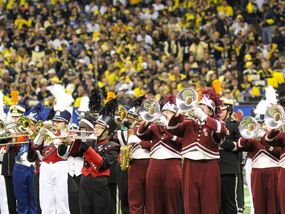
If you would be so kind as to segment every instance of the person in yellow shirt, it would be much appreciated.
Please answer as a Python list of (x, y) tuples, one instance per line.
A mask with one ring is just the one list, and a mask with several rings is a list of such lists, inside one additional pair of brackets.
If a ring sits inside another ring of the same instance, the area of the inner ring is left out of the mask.
[(194, 41), (190, 47), (190, 53), (192, 53), (196, 62), (197, 61), (199, 62), (203, 60), (204, 59), (204, 55), (208, 50), (208, 46), (205, 42), (201, 41), (200, 40), (197, 36), (194, 40)]
[(113, 26), (113, 31), (117, 34), (122, 33), (126, 33), (128, 30), (128, 26), (123, 23), (122, 19), (118, 19), (117, 23)]
[(233, 15), (233, 10), (232, 6), (228, 5), (227, 1), (225, 0), (223, 1), (222, 1), (221, 5), (217, 7), (217, 9), (219, 16), (230, 17), (234, 16)]

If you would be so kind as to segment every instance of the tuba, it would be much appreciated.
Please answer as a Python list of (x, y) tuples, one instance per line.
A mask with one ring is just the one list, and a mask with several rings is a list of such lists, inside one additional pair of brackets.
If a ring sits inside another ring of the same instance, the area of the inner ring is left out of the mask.
[(142, 104), (139, 113), (142, 119), (147, 122), (153, 122), (157, 120), (160, 116), (160, 106), (158, 102), (154, 99), (147, 99), (149, 100), (145, 100)]
[(131, 159), (131, 150), (132, 146), (130, 145), (124, 145), (126, 146), (121, 146), (120, 151), (119, 159), (120, 165), (122, 171), (126, 171), (129, 168)]
[(261, 130), (261, 129), (258, 123), (255, 118), (254, 118), (250, 116), (246, 116), (248, 117), (244, 117), (241, 121), (238, 128), (239, 128), (239, 131), (242, 137), (246, 139), (252, 139), (257, 138), (259, 133)]
[(187, 112), (191, 110), (192, 109), (197, 106), (198, 100), (198, 94), (194, 89), (190, 88), (185, 88), (178, 93), (176, 97), (176, 104), (180, 112)]
[(281, 128), (284, 124), (285, 119), (285, 115), (283, 107), (279, 105), (273, 105), (269, 107), (268, 107), (265, 113), (265, 117), (264, 119), (266, 126), (270, 128), (271, 129), (277, 129)]

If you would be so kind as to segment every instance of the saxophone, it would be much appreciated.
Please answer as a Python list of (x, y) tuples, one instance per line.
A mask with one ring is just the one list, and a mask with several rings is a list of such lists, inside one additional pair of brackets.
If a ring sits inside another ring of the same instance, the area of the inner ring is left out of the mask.
[(124, 145), (126, 146), (121, 146), (120, 151), (119, 159), (120, 165), (122, 171), (126, 171), (129, 167), (130, 165), (132, 149), (131, 150), (132, 146), (130, 145)]

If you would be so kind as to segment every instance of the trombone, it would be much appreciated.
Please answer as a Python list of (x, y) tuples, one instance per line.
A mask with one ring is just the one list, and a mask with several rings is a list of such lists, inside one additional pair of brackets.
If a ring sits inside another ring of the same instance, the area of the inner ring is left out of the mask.
[[(0, 135), (0, 139), (16, 138), (22, 136), (30, 136), (33, 134), (25, 134), (27, 133), (31, 130), (31, 126), (33, 123), (33, 121), (29, 118), (25, 116), (21, 116), (18, 122), (6, 122), (2, 120), (0, 120), (0, 133), (2, 133), (2, 135)], [(41, 121), (36, 122), (37, 130), (38, 130), (43, 126), (43, 122)], [(10, 132), (10, 134), (6, 135), (7, 132)]]
[(0, 146), (7, 145), (16, 145), (30, 143), (30, 141), (26, 140), (28, 141), (20, 141), (8, 143), (0, 144)]

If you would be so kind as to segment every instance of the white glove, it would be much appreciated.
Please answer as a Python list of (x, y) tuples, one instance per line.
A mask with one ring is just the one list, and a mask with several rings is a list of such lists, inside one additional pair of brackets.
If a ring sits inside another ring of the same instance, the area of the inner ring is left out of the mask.
[(203, 112), (204, 111), (200, 108), (196, 108), (195, 110), (194, 108), (193, 115), (193, 116), (202, 122), (206, 120), (207, 118), (207, 114)]
[(6, 152), (4, 148), (1, 148), (0, 151), (0, 161), (3, 161), (3, 157)]

